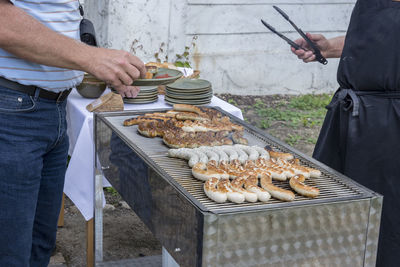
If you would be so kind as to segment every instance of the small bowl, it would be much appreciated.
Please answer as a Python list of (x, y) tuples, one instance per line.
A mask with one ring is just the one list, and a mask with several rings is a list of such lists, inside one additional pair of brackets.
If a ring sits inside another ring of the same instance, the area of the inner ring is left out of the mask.
[(100, 82), (96, 81), (86, 81), (84, 80), (81, 84), (76, 87), (77, 89), (77, 91), (82, 97), (87, 98), (97, 98), (101, 96), (105, 90), (106, 88), (106, 83), (101, 81)]
[(85, 73), (84, 75), (83, 82), (89, 81), (90, 82), (102, 82), (102, 81), (98, 79), (94, 76), (88, 73)]

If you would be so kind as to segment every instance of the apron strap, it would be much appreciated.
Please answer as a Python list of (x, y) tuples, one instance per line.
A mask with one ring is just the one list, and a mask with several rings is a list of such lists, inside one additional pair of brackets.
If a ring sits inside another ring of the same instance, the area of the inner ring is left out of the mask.
[(357, 117), (355, 116), (359, 116), (359, 107), (360, 105), (358, 97), (356, 93), (351, 89), (346, 89), (340, 88), (336, 93), (335, 95), (336, 101), (332, 101), (326, 108), (330, 109), (335, 106), (339, 103), (345, 101), (348, 96), (350, 97), (351, 101), (350, 105), (346, 109), (346, 110), (353, 109), (352, 112), (352, 116)]
[(352, 116), (356, 117), (359, 116), (359, 111), (360, 105), (359, 96), (372, 96), (386, 98), (396, 99), (400, 99), (400, 90), (394, 91), (357, 91), (350, 89), (339, 88), (335, 93), (334, 98), (331, 103), (325, 108), (330, 109), (334, 107), (340, 103), (345, 103), (347, 99), (350, 103), (346, 106), (342, 108), (347, 111), (352, 109)]

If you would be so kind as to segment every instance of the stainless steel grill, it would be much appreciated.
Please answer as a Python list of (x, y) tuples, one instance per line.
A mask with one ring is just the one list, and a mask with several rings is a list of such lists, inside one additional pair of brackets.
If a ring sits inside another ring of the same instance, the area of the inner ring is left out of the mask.
[[(322, 172), (322, 177), (309, 179), (305, 182), (320, 189), (320, 196), (315, 199), (309, 199), (296, 194), (296, 200), (290, 203), (272, 199), (267, 203), (260, 202), (237, 204), (228, 202), (221, 204), (216, 203), (209, 199), (203, 191), (203, 182), (196, 180), (192, 175), (186, 161), (167, 157), (168, 149), (159, 138), (147, 138), (137, 134), (137, 126), (123, 128), (122, 121), (136, 115), (161, 110), (149, 110), (138, 112), (101, 114), (96, 116), (96, 148), (102, 167), (106, 166), (105, 177), (119, 177), (110, 181), (116, 188), (121, 187), (122, 194), (140, 217), (144, 210), (134, 206), (147, 201), (152, 205), (146, 208), (154, 212), (150, 217), (142, 216), (145, 222), (179, 263), (184, 266), (261, 266), (267, 263), (274, 265), (293, 263), (293, 257), (306, 265), (313, 262), (317, 265), (337, 262), (339, 266), (373, 266), (375, 261), (376, 248), (380, 217), (381, 197), (333, 170), (257, 129), (227, 114), (234, 122), (245, 126), (245, 136), (251, 145), (263, 146), (268, 145), (279, 151), (293, 153), (303, 165), (318, 169)], [(123, 182), (120, 176), (124, 169), (116, 166), (111, 160), (113, 152), (112, 143), (113, 136), (120, 140), (148, 166), (148, 175), (145, 180), (149, 188), (139, 190), (137, 185), (130, 191), (126, 189), (135, 178), (131, 177), (130, 182)], [(327, 246), (328, 252), (312, 253), (318, 240)], [(341, 240), (348, 237), (349, 231), (357, 235), (356, 239), (343, 245)], [(144, 194), (146, 200), (128, 198), (137, 193)], [(273, 182), (280, 187), (289, 189), (288, 182)], [(274, 228), (284, 232), (273, 238), (276, 234), (270, 230)], [(283, 255), (292, 250), (294, 256), (289, 259)], [(282, 257), (275, 259), (275, 247)], [(181, 220), (163, 221), (172, 216)], [(254, 221), (263, 225), (259, 225), (253, 229)], [(345, 245), (346, 250), (335, 251)], [(243, 252), (247, 261), (242, 263)], [(257, 256), (257, 260), (252, 259), (251, 253)], [(339, 223), (344, 230), (336, 226), (335, 222)], [(252, 233), (249, 238), (243, 231)], [(297, 230), (287, 232), (291, 227)], [(350, 258), (350, 249), (353, 245), (353, 250)], [(248, 264), (250, 259), (255, 264)], [(292, 241), (288, 246), (287, 239)], [(320, 223), (325, 222), (327, 228)], [(236, 243), (244, 247), (236, 247)], [(182, 247), (186, 248), (183, 254)], [(309, 246), (307, 242), (314, 244)]]

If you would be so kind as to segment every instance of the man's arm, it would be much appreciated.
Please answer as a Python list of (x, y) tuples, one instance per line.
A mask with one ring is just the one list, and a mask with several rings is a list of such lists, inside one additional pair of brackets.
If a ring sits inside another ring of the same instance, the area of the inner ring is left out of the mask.
[[(345, 36), (341, 36), (330, 39), (326, 39), (323, 35), (319, 34), (311, 34), (307, 33), (307, 35), (317, 46), (320, 50), (322, 54), (325, 58), (338, 58), (341, 56), (344, 46)], [(293, 53), (297, 55), (299, 59), (301, 59), (306, 63), (310, 62), (315, 61), (315, 56), (312, 51), (305, 51), (302, 49), (296, 50), (292, 47), (291, 49)], [(311, 50), (306, 41), (302, 38), (295, 41), (296, 43), (305, 48)]]
[(144, 64), (140, 59), (125, 51), (108, 49), (89, 46), (83, 43), (70, 38), (51, 30), (22, 10), (16, 7), (7, 0), (0, 0), (0, 47), (20, 58), (39, 64), (84, 71), (90, 73), (111, 85), (124, 96), (133, 97), (137, 95), (137, 88), (130, 86), (134, 80), (140, 77), (144, 77), (146, 71)]

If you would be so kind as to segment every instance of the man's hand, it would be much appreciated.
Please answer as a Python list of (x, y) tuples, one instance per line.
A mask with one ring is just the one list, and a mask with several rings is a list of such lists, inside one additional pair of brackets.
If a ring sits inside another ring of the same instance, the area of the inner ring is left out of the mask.
[[(307, 37), (314, 42), (316, 46), (320, 49), (322, 55), (326, 58), (337, 58), (341, 56), (344, 44), (345, 37), (343, 36), (338, 37), (327, 40), (324, 35), (318, 34), (314, 34), (306, 33)], [(291, 47), (291, 51), (306, 63), (310, 62), (315, 61), (315, 54), (313, 53), (311, 48), (303, 38), (294, 41), (302, 47), (308, 50), (308, 51), (301, 49), (296, 50), (295, 48)]]
[[(315, 54), (313, 53), (311, 48), (306, 41), (302, 38), (299, 39), (294, 41), (302, 47), (308, 50), (308, 51), (301, 49), (296, 50), (295, 48), (291, 47), (292, 52), (297, 55), (299, 59), (303, 60), (306, 63), (310, 62), (315, 61)], [(326, 52), (328, 51), (329, 47), (329, 42), (323, 35), (319, 34), (312, 34), (308, 33), (306, 34), (309, 39), (314, 42), (316, 46), (320, 49), (322, 56), (326, 57)]]
[(92, 61), (89, 63), (86, 71), (97, 77), (99, 79), (104, 81), (120, 93), (122, 97), (136, 97), (139, 91), (139, 88), (131, 85), (133, 81), (139, 78), (144, 78), (146, 71), (145, 65), (140, 59), (125, 51), (90, 47), (93, 51), (90, 51)]

